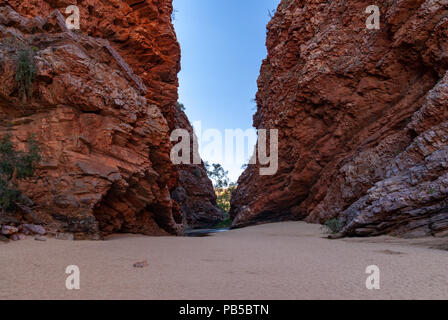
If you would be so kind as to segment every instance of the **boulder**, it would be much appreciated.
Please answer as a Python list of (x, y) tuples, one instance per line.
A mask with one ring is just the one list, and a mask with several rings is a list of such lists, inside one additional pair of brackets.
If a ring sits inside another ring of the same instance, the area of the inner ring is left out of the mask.
[(1, 234), (6, 235), (12, 235), (20, 231), (19, 230), (19, 229), (15, 227), (11, 226), (9, 226), (5, 225), (1, 227)]

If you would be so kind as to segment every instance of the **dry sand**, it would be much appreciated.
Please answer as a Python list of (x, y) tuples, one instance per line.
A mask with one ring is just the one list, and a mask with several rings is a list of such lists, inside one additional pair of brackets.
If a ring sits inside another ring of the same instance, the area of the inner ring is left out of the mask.
[[(437, 240), (403, 240), (387, 237), (363, 239), (325, 240), (319, 226), (296, 222), (290, 222), (258, 226), (227, 232), (204, 238), (179, 238), (171, 237), (157, 238), (127, 235), (112, 238), (102, 242), (75, 242), (50, 239), (44, 243), (29, 239), (0, 246), (0, 299), (334, 299), (448, 299), (448, 251), (428, 249)], [(78, 265), (81, 272), (81, 288), (78, 292), (65, 289), (65, 270), (68, 265)], [(367, 291), (365, 284), (367, 277), (365, 270), (368, 265), (377, 265), (381, 271), (381, 290)], [(134, 268), (133, 263), (148, 260), (148, 266), (141, 269)]]

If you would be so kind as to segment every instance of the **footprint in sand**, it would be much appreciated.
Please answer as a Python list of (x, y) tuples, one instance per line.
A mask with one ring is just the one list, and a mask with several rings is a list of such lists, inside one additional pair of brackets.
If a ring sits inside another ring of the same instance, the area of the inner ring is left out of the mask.
[(402, 255), (406, 254), (406, 253), (390, 250), (383, 250), (381, 251), (377, 251), (377, 252), (386, 254), (391, 255)]

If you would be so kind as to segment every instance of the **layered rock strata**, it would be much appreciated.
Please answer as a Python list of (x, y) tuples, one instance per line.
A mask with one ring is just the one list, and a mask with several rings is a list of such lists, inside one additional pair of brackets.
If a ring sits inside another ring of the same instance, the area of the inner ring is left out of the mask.
[[(20, 1), (10, 0), (0, 10), (0, 112), (0, 134), (9, 133), (19, 148), (25, 148), (25, 140), (32, 133), (41, 146), (43, 159), (34, 178), (21, 183), (20, 188), (32, 203), (23, 214), (31, 223), (44, 224), (49, 231), (73, 233), (79, 239), (96, 239), (115, 232), (127, 232), (154, 235), (182, 234), (186, 224), (186, 219), (179, 204), (171, 198), (171, 193), (180, 186), (179, 173), (183, 170), (171, 164), (170, 155), (171, 146), (170, 134), (174, 127), (178, 86), (177, 73), (180, 68), (180, 51), (171, 22), (172, 1), (77, 1), (81, 17), (80, 30), (67, 30), (65, 8), (73, 3), (66, 1)], [(18, 54), (24, 51), (32, 52), (37, 73), (31, 98), (20, 98), (15, 76)]]
[(279, 171), (274, 176), (262, 176), (258, 174), (259, 165), (250, 166), (239, 180), (239, 186), (231, 201), (235, 227), (270, 221), (290, 219), (320, 223), (333, 218), (339, 218), (345, 226), (342, 235), (377, 235), (386, 233), (411, 236), (444, 235), (448, 229), (448, 166), (447, 162), (448, 114), (448, 57), (448, 5), (447, 1), (425, 0), (382, 1), (376, 4), (380, 10), (380, 29), (367, 29), (366, 22), (373, 12), (366, 13), (366, 8), (373, 4), (362, 1), (305, 1), (283, 0), (269, 25), (267, 38), (268, 56), (263, 63), (258, 83), (257, 103), (258, 109), (254, 117), (255, 128), (279, 129)]

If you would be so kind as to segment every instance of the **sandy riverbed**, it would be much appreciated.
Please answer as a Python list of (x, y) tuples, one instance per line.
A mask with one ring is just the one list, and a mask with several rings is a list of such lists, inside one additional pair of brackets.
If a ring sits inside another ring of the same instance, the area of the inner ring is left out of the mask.
[[(288, 222), (258, 226), (221, 233), (211, 237), (195, 238), (179, 238), (171, 237), (157, 238), (127, 235), (112, 238), (102, 242), (73, 242), (50, 239), (43, 243), (32, 239), (0, 245), (0, 299), (245, 299), (448, 299), (448, 251), (427, 248), (435, 244), (448, 243), (448, 239), (442, 240), (401, 240), (388, 237), (362, 239), (324, 240), (319, 226), (296, 222)], [(81, 288), (78, 292), (65, 289), (65, 268), (69, 265), (78, 265), (81, 272)], [(368, 265), (377, 265), (381, 271), (381, 290), (367, 291), (365, 284), (367, 277), (365, 270)], [(133, 263), (148, 260), (149, 267), (141, 269), (134, 268)]]

